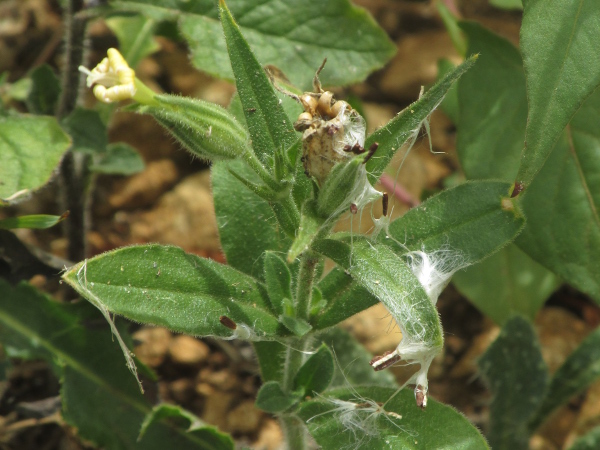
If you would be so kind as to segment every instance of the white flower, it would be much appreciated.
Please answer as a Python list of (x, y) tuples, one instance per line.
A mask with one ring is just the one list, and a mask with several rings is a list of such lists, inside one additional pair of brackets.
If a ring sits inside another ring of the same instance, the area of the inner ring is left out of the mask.
[(136, 93), (135, 78), (135, 71), (129, 67), (126, 61), (119, 51), (111, 47), (107, 52), (107, 56), (91, 71), (80, 65), (79, 70), (87, 75), (86, 83), (88, 87), (95, 85), (93, 89), (94, 94), (97, 99), (105, 103), (110, 103), (133, 98)]

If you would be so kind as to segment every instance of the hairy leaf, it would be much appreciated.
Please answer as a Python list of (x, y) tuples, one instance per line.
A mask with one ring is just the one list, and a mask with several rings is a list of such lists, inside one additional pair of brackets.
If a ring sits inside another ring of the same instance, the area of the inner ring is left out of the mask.
[[(274, 316), (264, 287), (252, 278), (230, 267), (197, 256), (184, 253), (180, 248), (151, 244), (123, 248), (83, 261), (64, 274), (63, 278), (83, 296), (96, 306), (139, 322), (164, 326), (172, 330), (198, 336), (212, 335), (222, 337), (234, 337), (253, 340), (276, 335), (283, 330)], [(220, 322), (221, 315), (236, 322), (237, 328), (232, 330)]]
[(108, 327), (97, 326), (97, 320), (102, 326), (104, 319), (95, 311), (91, 311), (78, 305), (61, 305), (48, 299), (30, 286), (23, 284), (13, 289), (0, 279), (0, 289), (3, 295), (0, 299), (0, 330), (4, 344), (32, 347), (38, 356), (42, 356), (52, 362), (58, 361), (62, 369), (62, 383), (63, 416), (66, 421), (77, 429), (82, 437), (104, 448), (158, 450), (175, 446), (179, 449), (233, 450), (233, 443), (230, 438), (211, 427), (204, 427), (200, 430), (187, 432), (187, 426), (182, 428), (169, 421), (154, 420), (147, 427), (144, 440), (138, 442), (139, 430), (146, 415), (151, 412), (151, 407), (139, 390), (134, 378), (123, 363), (121, 351), (114, 342)]
[(311, 396), (318, 394), (325, 390), (330, 384), (334, 374), (334, 366), (333, 355), (327, 346), (322, 344), (313, 355), (305, 361), (295, 377), (293, 387), (294, 391), (303, 391), (302, 396), (306, 395)]
[(516, 180), (524, 185), (529, 186), (546, 161), (564, 129), (583, 102), (600, 83), (600, 60), (590, 56), (596, 54), (597, 31), (600, 27), (600, 10), (596, 0), (525, 0), (520, 42), (527, 82), (527, 95), (529, 106), (525, 143)]
[(26, 99), (26, 102), (29, 112), (37, 114), (53, 115), (56, 109), (61, 90), (59, 79), (49, 65), (43, 64), (32, 71), (30, 75), (32, 85)]
[(368, 148), (377, 141), (379, 146), (373, 157), (368, 160), (366, 167), (371, 185), (375, 184), (398, 149), (407, 141), (418, 133), (422, 125), (434, 109), (436, 109), (453, 83), (461, 77), (475, 62), (478, 56), (472, 56), (451, 72), (447, 74), (424, 94), (421, 98), (407, 107), (386, 125), (376, 131), (367, 138), (364, 147)]
[[(448, 448), (459, 450), (480, 450), (489, 449), (485, 439), (473, 425), (462, 415), (450, 407), (431, 400), (425, 412), (415, 406), (412, 392), (404, 390), (391, 399), (396, 389), (384, 387), (360, 387), (355, 389), (347, 388), (339, 388), (327, 391), (314, 400), (301, 403), (299, 416), (307, 422), (309, 430), (319, 445), (324, 449), (365, 448), (372, 450), (391, 449), (395, 450)], [(379, 407), (376, 402), (384, 405)]]
[(560, 284), (558, 277), (533, 260), (519, 249), (516, 245), (511, 244), (484, 260), (455, 274), (452, 281), (456, 288), (483, 313), (501, 326), (509, 317), (515, 313), (521, 314), (533, 321), (539, 309)]
[[(388, 233), (395, 241), (396, 248), (403, 253), (409, 250), (416, 250), (428, 253), (444, 249), (454, 261), (454, 269), (467, 266), (483, 259), (513, 240), (522, 229), (525, 221), (515, 203), (508, 198), (510, 187), (509, 183), (494, 181), (466, 182), (454, 188), (446, 190), (432, 197), (390, 224)], [(382, 239), (385, 243), (391, 239)]]
[(60, 216), (50, 215), (31, 215), (8, 218), (0, 220), (0, 229), (15, 229), (19, 228), (38, 229), (44, 229), (52, 227), (68, 217), (68, 212), (67, 212)]
[(530, 424), (530, 430), (535, 430), (555, 409), (564, 404), (572, 397), (583, 391), (593, 383), (600, 378), (600, 329), (596, 329), (593, 333), (588, 336), (566, 360), (553, 376), (539, 408), (532, 420)]
[[(324, 58), (328, 58), (328, 70), (324, 71), (322, 78), (326, 85), (347, 85), (364, 79), (372, 71), (383, 66), (394, 55), (395, 47), (365, 10), (351, 5), (348, 0), (308, 0), (301, 2), (293, 0), (267, 0), (258, 4), (242, 0), (229, 0), (227, 4), (261, 65), (274, 64), (286, 74), (294, 84), (307, 90), (314, 74)], [(224, 40), (218, 20), (217, 2), (210, 0), (197, 0), (193, 2), (182, 0), (114, 0), (109, 3), (116, 10), (134, 11), (156, 19), (178, 18), (178, 24), (192, 51), (192, 62), (200, 69), (218, 77), (233, 78)]]
[(27, 193), (40, 187), (49, 181), (63, 154), (68, 148), (70, 144), (70, 139), (61, 129), (54, 118), (23, 115), (21, 116), (0, 117), (0, 181), (0, 204), (6, 202), (13, 201)]
[(494, 396), (490, 408), (490, 428), (487, 435), (493, 450), (510, 450), (528, 448), (529, 433), (527, 423), (539, 405), (546, 389), (548, 373), (534, 329), (528, 321), (519, 316), (515, 316), (507, 321), (498, 337), (478, 362), (479, 368)]

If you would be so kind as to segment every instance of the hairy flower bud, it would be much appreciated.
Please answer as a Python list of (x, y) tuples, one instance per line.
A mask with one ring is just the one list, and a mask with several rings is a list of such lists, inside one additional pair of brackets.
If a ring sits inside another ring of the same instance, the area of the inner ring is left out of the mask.
[(230, 159), (244, 156), (250, 152), (249, 139), (246, 131), (227, 110), (215, 104), (192, 98), (170, 95), (156, 95), (154, 99), (157, 105), (144, 105), (137, 108), (138, 112), (151, 115), (162, 125), (183, 145), (191, 152), (199, 157), (211, 160), (217, 160)]

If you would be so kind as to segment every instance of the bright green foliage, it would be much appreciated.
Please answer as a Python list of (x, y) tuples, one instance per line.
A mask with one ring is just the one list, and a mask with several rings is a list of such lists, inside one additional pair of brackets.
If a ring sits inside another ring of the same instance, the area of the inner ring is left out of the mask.
[(10, 198), (16, 194), (20, 197), (44, 185), (50, 178), (55, 168), (58, 164), (63, 154), (68, 148), (70, 144), (70, 139), (61, 129), (54, 118), (48, 117), (22, 115), (18, 116), (0, 117), (0, 181), (0, 205), (6, 201), (14, 201)]
[(538, 311), (543, 304), (559, 285), (558, 277), (530, 258), (515, 245), (511, 244), (505, 247), (482, 262), (467, 268), (456, 273), (453, 278), (453, 285), (482, 312), (500, 325), (504, 324), (513, 313), (519, 313), (533, 321)]
[(600, 61), (592, 56), (597, 53), (597, 37), (600, 26), (600, 9), (596, 0), (525, 0), (520, 42), (527, 82), (527, 95), (529, 106), (525, 144), (516, 181), (529, 186), (546, 161), (564, 129), (585, 100), (600, 84)]
[(523, 7), (522, 0), (490, 0), (490, 4), (499, 8), (506, 9), (523, 9)]
[[(325, 392), (317, 399), (302, 403), (299, 414), (307, 423), (310, 431), (319, 445), (324, 449), (349, 448), (366, 448), (375, 450), (394, 449), (427, 449), (448, 448), (459, 450), (484, 450), (489, 448), (485, 440), (474, 426), (462, 415), (448, 406), (432, 401), (424, 411), (414, 407), (414, 398), (410, 391), (404, 390), (387, 403), (387, 401), (395, 392), (394, 388), (378, 387), (363, 387), (355, 389), (339, 388)], [(369, 401), (383, 403), (384, 412), (375, 412), (376, 404), (367, 406), (364, 402)], [(333, 403), (340, 400), (344, 403)]]
[[(252, 340), (277, 335), (283, 331), (274, 315), (265, 288), (250, 277), (222, 264), (185, 253), (178, 247), (151, 245), (122, 248), (79, 263), (64, 274), (64, 279), (80, 293), (98, 306), (137, 321), (165, 326), (173, 330), (194, 335), (213, 335), (227, 338), (233, 336)], [(227, 316), (237, 324), (238, 328), (235, 332), (220, 323), (219, 316)]]
[[(363, 80), (372, 71), (383, 66), (395, 54), (395, 47), (365, 11), (350, 4), (349, 0), (308, 0), (301, 2), (294, 0), (268, 0), (257, 4), (243, 0), (235, 0), (226, 2), (261, 65), (274, 64), (285, 73), (294, 84), (307, 90), (315, 70), (326, 55), (331, 69), (323, 73), (323, 80), (326, 85), (345, 85)], [(116, 10), (134, 11), (154, 19), (179, 19), (178, 24), (190, 47), (192, 54), (192, 62), (200, 69), (218, 77), (233, 78), (230, 64), (226, 56), (226, 46), (219, 23), (217, 2), (210, 0), (197, 0), (193, 2), (182, 0), (114, 0), (109, 3)]]
[(179, 449), (204, 449), (219, 450), (233, 449), (233, 443), (230, 438), (213, 428), (196, 423), (200, 428), (187, 432), (188, 425), (182, 428), (171, 421), (164, 421), (165, 414), (146, 421), (145, 433), (142, 439), (138, 441), (140, 427), (147, 414), (151, 414), (151, 406), (140, 392), (134, 379), (123, 363), (120, 351), (113, 343), (108, 326), (103, 328), (84, 326), (83, 322), (101, 319), (97, 313), (84, 305), (60, 305), (48, 299), (31, 287), (23, 284), (14, 289), (0, 279), (0, 289), (3, 293), (0, 303), (0, 334), (5, 345), (23, 349), (30, 349), (33, 355), (57, 362), (55, 368), (61, 372), (63, 407), (63, 416), (68, 423), (77, 428), (81, 436), (101, 447), (120, 449), (159, 449), (170, 448), (172, 443)]
[(496, 341), (489, 347), (478, 363), (481, 372), (494, 396), (490, 409), (490, 428), (487, 435), (493, 449), (503, 450), (528, 449), (529, 431), (526, 424), (535, 411), (544, 395), (547, 383), (548, 374), (535, 333), (531, 324), (521, 316), (515, 316), (507, 321)]
[(291, 284), (291, 273), (286, 263), (281, 258), (271, 251), (266, 251), (264, 258), (264, 277), (268, 294), (276, 314), (282, 314), (286, 313), (286, 300), (291, 303), (292, 299)]
[(600, 378), (600, 329), (597, 329), (584, 340), (579, 346), (567, 359), (552, 377), (539, 408), (530, 423), (530, 428), (533, 432), (555, 409), (564, 404), (572, 397), (582, 392), (594, 382)]

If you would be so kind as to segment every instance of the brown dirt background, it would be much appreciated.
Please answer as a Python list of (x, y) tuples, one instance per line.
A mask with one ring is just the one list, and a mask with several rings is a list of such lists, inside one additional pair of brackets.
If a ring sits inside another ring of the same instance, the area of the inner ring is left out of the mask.
[[(126, 141), (139, 149), (148, 165), (142, 173), (130, 177), (98, 176), (93, 201), (93, 224), (89, 234), (90, 256), (125, 245), (150, 242), (179, 245), (188, 252), (226, 262), (220, 250), (207, 166), (181, 150), (151, 118), (118, 112), (110, 130), (110, 141)], [(260, 381), (251, 347), (245, 343), (191, 338), (160, 328), (136, 327), (136, 355), (159, 374), (158, 396), (164, 401), (181, 405), (222, 430), (232, 433), (238, 443), (258, 449), (280, 449), (281, 435), (276, 419), (252, 406)], [(382, 125), (416, 98), (422, 85), (432, 84), (437, 74), (437, 61), (444, 57), (459, 60), (432, 1), (384, 0), (355, 0), (358, 5), (368, 9), (398, 47), (398, 54), (385, 68), (371, 75), (364, 83), (336, 92), (340, 98), (353, 94), (362, 100), (370, 131)], [(477, 374), (475, 361), (498, 334), (499, 329), (449, 286), (438, 303), (445, 330), (446, 347), (430, 370), (432, 398), (454, 406), (484, 431), (487, 424), (490, 396)], [(76, 433), (59, 419), (57, 398), (59, 385), (45, 362), (15, 361), (6, 381), (0, 382), (0, 449), (76, 450), (96, 448), (78, 440)], [(60, 68), (63, 25), (57, 0), (4, 0), (0, 2), (0, 72), (9, 70), (11, 82), (43, 62)], [(553, 371), (600, 321), (600, 310), (582, 294), (563, 286), (550, 298), (535, 320), (545, 360)], [(419, 141), (407, 159), (398, 179), (408, 200), (395, 202), (395, 215), (404, 212), (425, 193), (440, 189), (444, 178), (460, 170), (455, 150), (455, 128), (445, 115), (437, 110), (431, 118), (431, 137), (436, 155), (430, 154), (427, 140)], [(160, 50), (139, 64), (137, 75), (157, 90), (199, 97), (226, 106), (234, 90), (231, 84), (208, 77), (190, 67), (185, 46), (159, 38)], [(565, 406), (530, 440), (531, 449), (556, 450), (566, 448), (577, 435), (600, 423), (600, 384), (596, 384)], [(387, 327), (389, 320), (383, 307), (376, 306), (343, 323), (374, 355), (396, 346), (399, 334)], [(500, 11), (483, 0), (446, 1), (465, 19), (476, 20), (517, 44), (521, 13)], [(52, 184), (18, 209), (0, 211), (0, 215), (32, 213), (61, 213)], [(64, 257), (66, 242), (57, 229), (41, 232), (19, 230), (17, 234), (26, 242)], [(90, 27), (90, 61), (99, 61), (106, 49), (118, 43), (104, 23), (94, 22)], [(39, 287), (51, 291), (57, 287), (41, 276), (30, 281)], [(406, 376), (400, 368), (394, 372), (400, 381)]]

